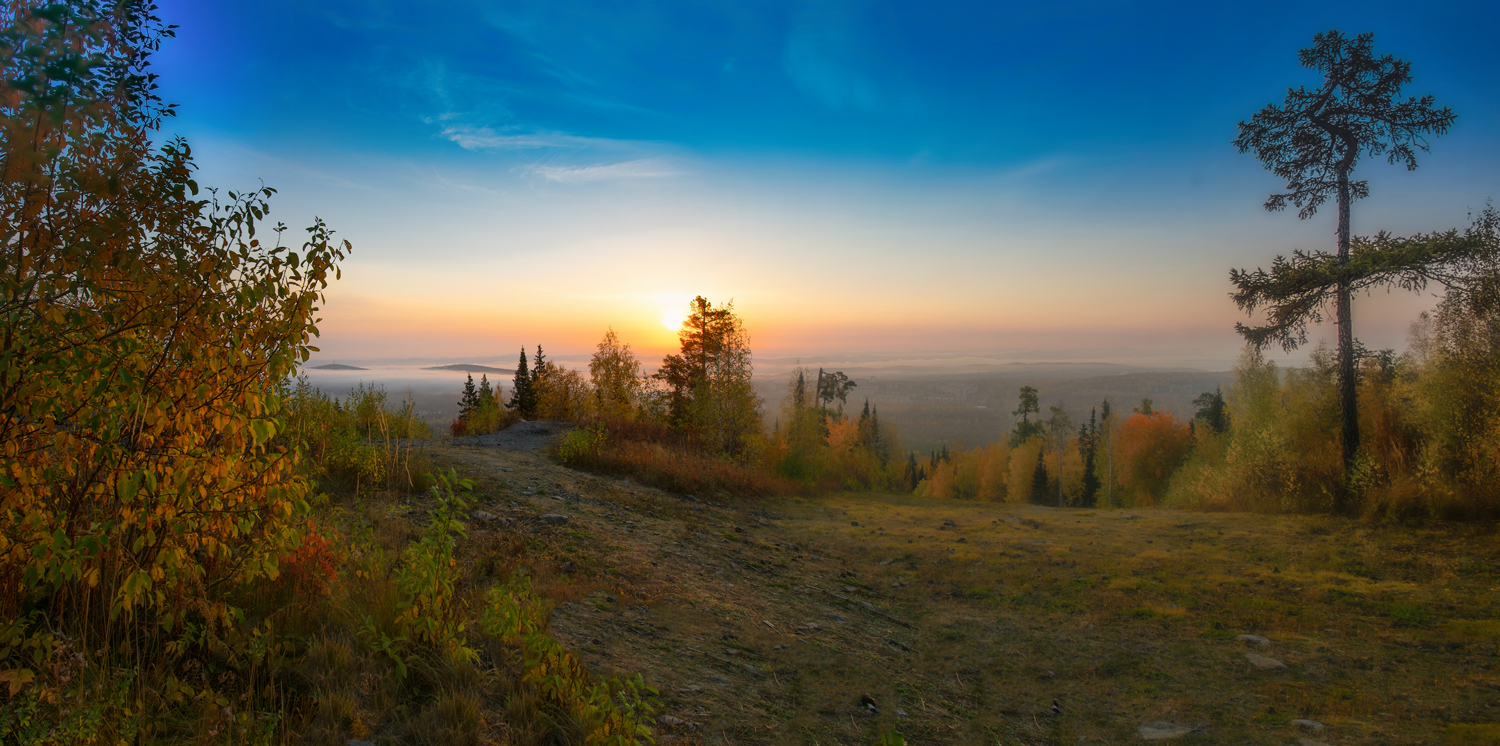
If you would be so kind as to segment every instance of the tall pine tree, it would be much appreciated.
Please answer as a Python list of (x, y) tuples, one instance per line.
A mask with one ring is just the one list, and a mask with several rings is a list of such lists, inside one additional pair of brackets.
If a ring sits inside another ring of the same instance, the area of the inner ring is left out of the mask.
[(532, 376), (529, 370), (527, 355), (523, 346), (520, 352), (519, 360), (513, 383), (513, 392), (509, 407), (518, 413), (524, 419), (534, 419), (536, 406), (535, 396), (532, 386)]
[(1079, 444), (1083, 461), (1083, 474), (1081, 495), (1079, 503), (1080, 507), (1092, 508), (1096, 506), (1101, 482), (1096, 471), (1096, 464), (1098, 444), (1098, 431), (1097, 410), (1091, 409), (1090, 421), (1085, 425), (1080, 427)]
[(475, 385), (472, 379), (472, 374), (470, 373), (467, 378), (459, 404), (460, 409), (459, 422), (467, 422), (472, 414), (476, 411), (479, 401)]
[(1038, 448), (1037, 462), (1034, 468), (1030, 489), (1030, 499), (1034, 504), (1045, 505), (1048, 499), (1048, 489), (1049, 477), (1045, 462), (1045, 448)]

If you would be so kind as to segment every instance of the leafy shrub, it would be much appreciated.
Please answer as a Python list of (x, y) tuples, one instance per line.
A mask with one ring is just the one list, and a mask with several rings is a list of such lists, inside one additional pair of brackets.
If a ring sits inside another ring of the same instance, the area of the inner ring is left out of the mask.
[(567, 432), (558, 447), (558, 458), (563, 464), (573, 463), (585, 458), (597, 458), (601, 448), (608, 438), (608, 431), (602, 423), (597, 423), (586, 427), (573, 429)]
[(615, 746), (655, 741), (648, 723), (657, 707), (655, 699), (660, 692), (645, 684), (641, 676), (597, 680), (546, 631), (546, 623), (551, 609), (533, 592), (529, 576), (516, 572), (508, 583), (490, 591), (481, 622), (483, 631), (522, 652), (522, 685), (538, 693), (556, 709), (573, 717), (583, 725), (585, 743)]
[[(149, 660), (155, 672), (207, 656), (260, 673), (277, 652), (235, 609), (235, 593), (278, 576), (278, 559), (298, 547), (309, 488), (296, 474), (299, 456), (274, 439), (287, 426), (283, 381), (307, 358), (317, 305), (349, 246), (316, 221), (299, 250), (280, 245), (281, 229), (264, 231), (272, 189), (200, 195), (188, 144), (178, 139), (151, 145), (165, 108), (145, 65), (166, 29), (146, 5), (75, 2), (8, 3), (0, 12), (0, 124), (4, 167), (0, 169), (0, 223), (7, 237), (0, 249), (0, 445), (6, 454), (0, 492), (0, 671), (17, 695), (6, 702), (7, 717), (35, 704), (25, 722), (67, 723), (81, 714), (66, 699), (96, 683), (107, 689), (101, 702), (120, 695), (120, 671)], [(127, 684), (129, 707), (109, 708), (68, 738), (134, 740), (200, 728), (241, 741), (258, 740), (266, 722), (255, 701), (226, 701), (205, 721), (199, 711), (223, 698), (209, 682), (197, 686), (143, 672)]]
[(1194, 443), (1189, 427), (1168, 413), (1155, 413), (1150, 415), (1135, 413), (1122, 424), (1119, 435), (1121, 483), (1135, 493), (1137, 504), (1153, 504), (1161, 499), (1166, 490), (1168, 481), (1191, 453)]
[(298, 597), (316, 597), (325, 595), (338, 577), (338, 569), (343, 560), (342, 553), (338, 548), (341, 537), (336, 528), (312, 523), (304, 531), (300, 546), (281, 558), (279, 565), (284, 579)]
[(459, 479), (451, 469), (447, 475), (441, 475), (432, 490), (437, 506), (421, 540), (408, 547), (394, 580), (402, 595), (396, 623), (406, 638), (460, 658), (473, 657), (474, 653), (463, 646), (462, 608), (457, 595), (458, 572), (454, 553), (458, 539), (466, 535), (463, 525), (469, 501), (465, 496), (473, 487), (471, 480)]

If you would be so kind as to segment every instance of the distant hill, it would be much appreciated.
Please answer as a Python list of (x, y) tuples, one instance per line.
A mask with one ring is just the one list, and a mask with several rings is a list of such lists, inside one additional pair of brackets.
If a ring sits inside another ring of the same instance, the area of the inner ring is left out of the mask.
[(504, 369), (474, 364), (454, 364), (450, 365), (427, 367), (423, 370), (438, 370), (464, 372), (472, 373), (474, 372), (513, 375), (516, 371), (512, 369)]
[(351, 365), (335, 363), (332, 363), (313, 367), (313, 369), (324, 370), (335, 370), (358, 371), (368, 370), (368, 369)]

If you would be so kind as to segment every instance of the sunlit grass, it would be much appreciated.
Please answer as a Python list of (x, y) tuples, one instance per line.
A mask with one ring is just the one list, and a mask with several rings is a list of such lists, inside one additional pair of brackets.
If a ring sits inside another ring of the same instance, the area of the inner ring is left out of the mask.
[[(1047, 704), (1052, 698), (1112, 714), (1074, 720), (1056, 742), (1136, 737), (1125, 726), (1157, 719), (1212, 723), (1202, 742), (1260, 742), (1301, 736), (1288, 722), (1299, 717), (1323, 722), (1354, 742), (1440, 738), (1451, 718), (1500, 718), (1491, 693), (1500, 683), (1500, 607), (1492, 590), (1500, 579), (1492, 527), (1397, 527), (1322, 517), (1208, 514), (1175, 510), (1081, 511), (868, 494), (850, 494), (790, 502), (799, 530), (840, 547), (864, 587), (899, 614), (926, 619), (911, 665), (913, 678), (950, 682), (961, 661), (985, 673), (986, 701)], [(1287, 669), (1258, 671), (1243, 654), (1254, 653), (1285, 662)], [(1235, 639), (1240, 633), (1266, 636), (1269, 648)], [(1480, 738), (1489, 731), (1458, 728), (1447, 737)], [(921, 703), (896, 691), (897, 701)], [(979, 707), (974, 728), (987, 719)]]

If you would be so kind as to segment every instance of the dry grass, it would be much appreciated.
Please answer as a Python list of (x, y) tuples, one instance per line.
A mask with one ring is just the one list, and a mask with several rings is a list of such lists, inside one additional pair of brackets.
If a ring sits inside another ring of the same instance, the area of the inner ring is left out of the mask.
[[(693, 502), (624, 480), (571, 471), (534, 456), (449, 448), (437, 458), (490, 481), (485, 488), (519, 517), (560, 511), (573, 517), (567, 527), (518, 526), (493, 533), (494, 548), (544, 577), (558, 603), (553, 632), (599, 671), (640, 672), (667, 697), (662, 742), (868, 744), (893, 727), (914, 743), (1120, 743), (1136, 741), (1139, 725), (1160, 719), (1202, 728), (1181, 743), (1291, 743), (1306, 735), (1289, 722), (1304, 717), (1329, 726), (1315, 739), (1329, 743), (1433, 743), (1487, 733), (1480, 725), (1500, 722), (1500, 610), (1494, 529), (1377, 527), (1339, 519), (1150, 510), (1080, 511), (861, 494), (773, 501), (754, 508)], [(1243, 656), (1252, 652), (1284, 661), (1286, 669), (1257, 670)], [(1235, 640), (1242, 632), (1270, 637), (1268, 649)], [(878, 715), (861, 710), (861, 694), (879, 702)]]
[(677, 432), (662, 425), (625, 421), (609, 422), (606, 437), (599, 446), (576, 455), (571, 465), (599, 473), (628, 476), (637, 482), (671, 492), (709, 497), (759, 497), (796, 492), (800, 485), (775, 475), (755, 464), (747, 464), (705, 453)]

